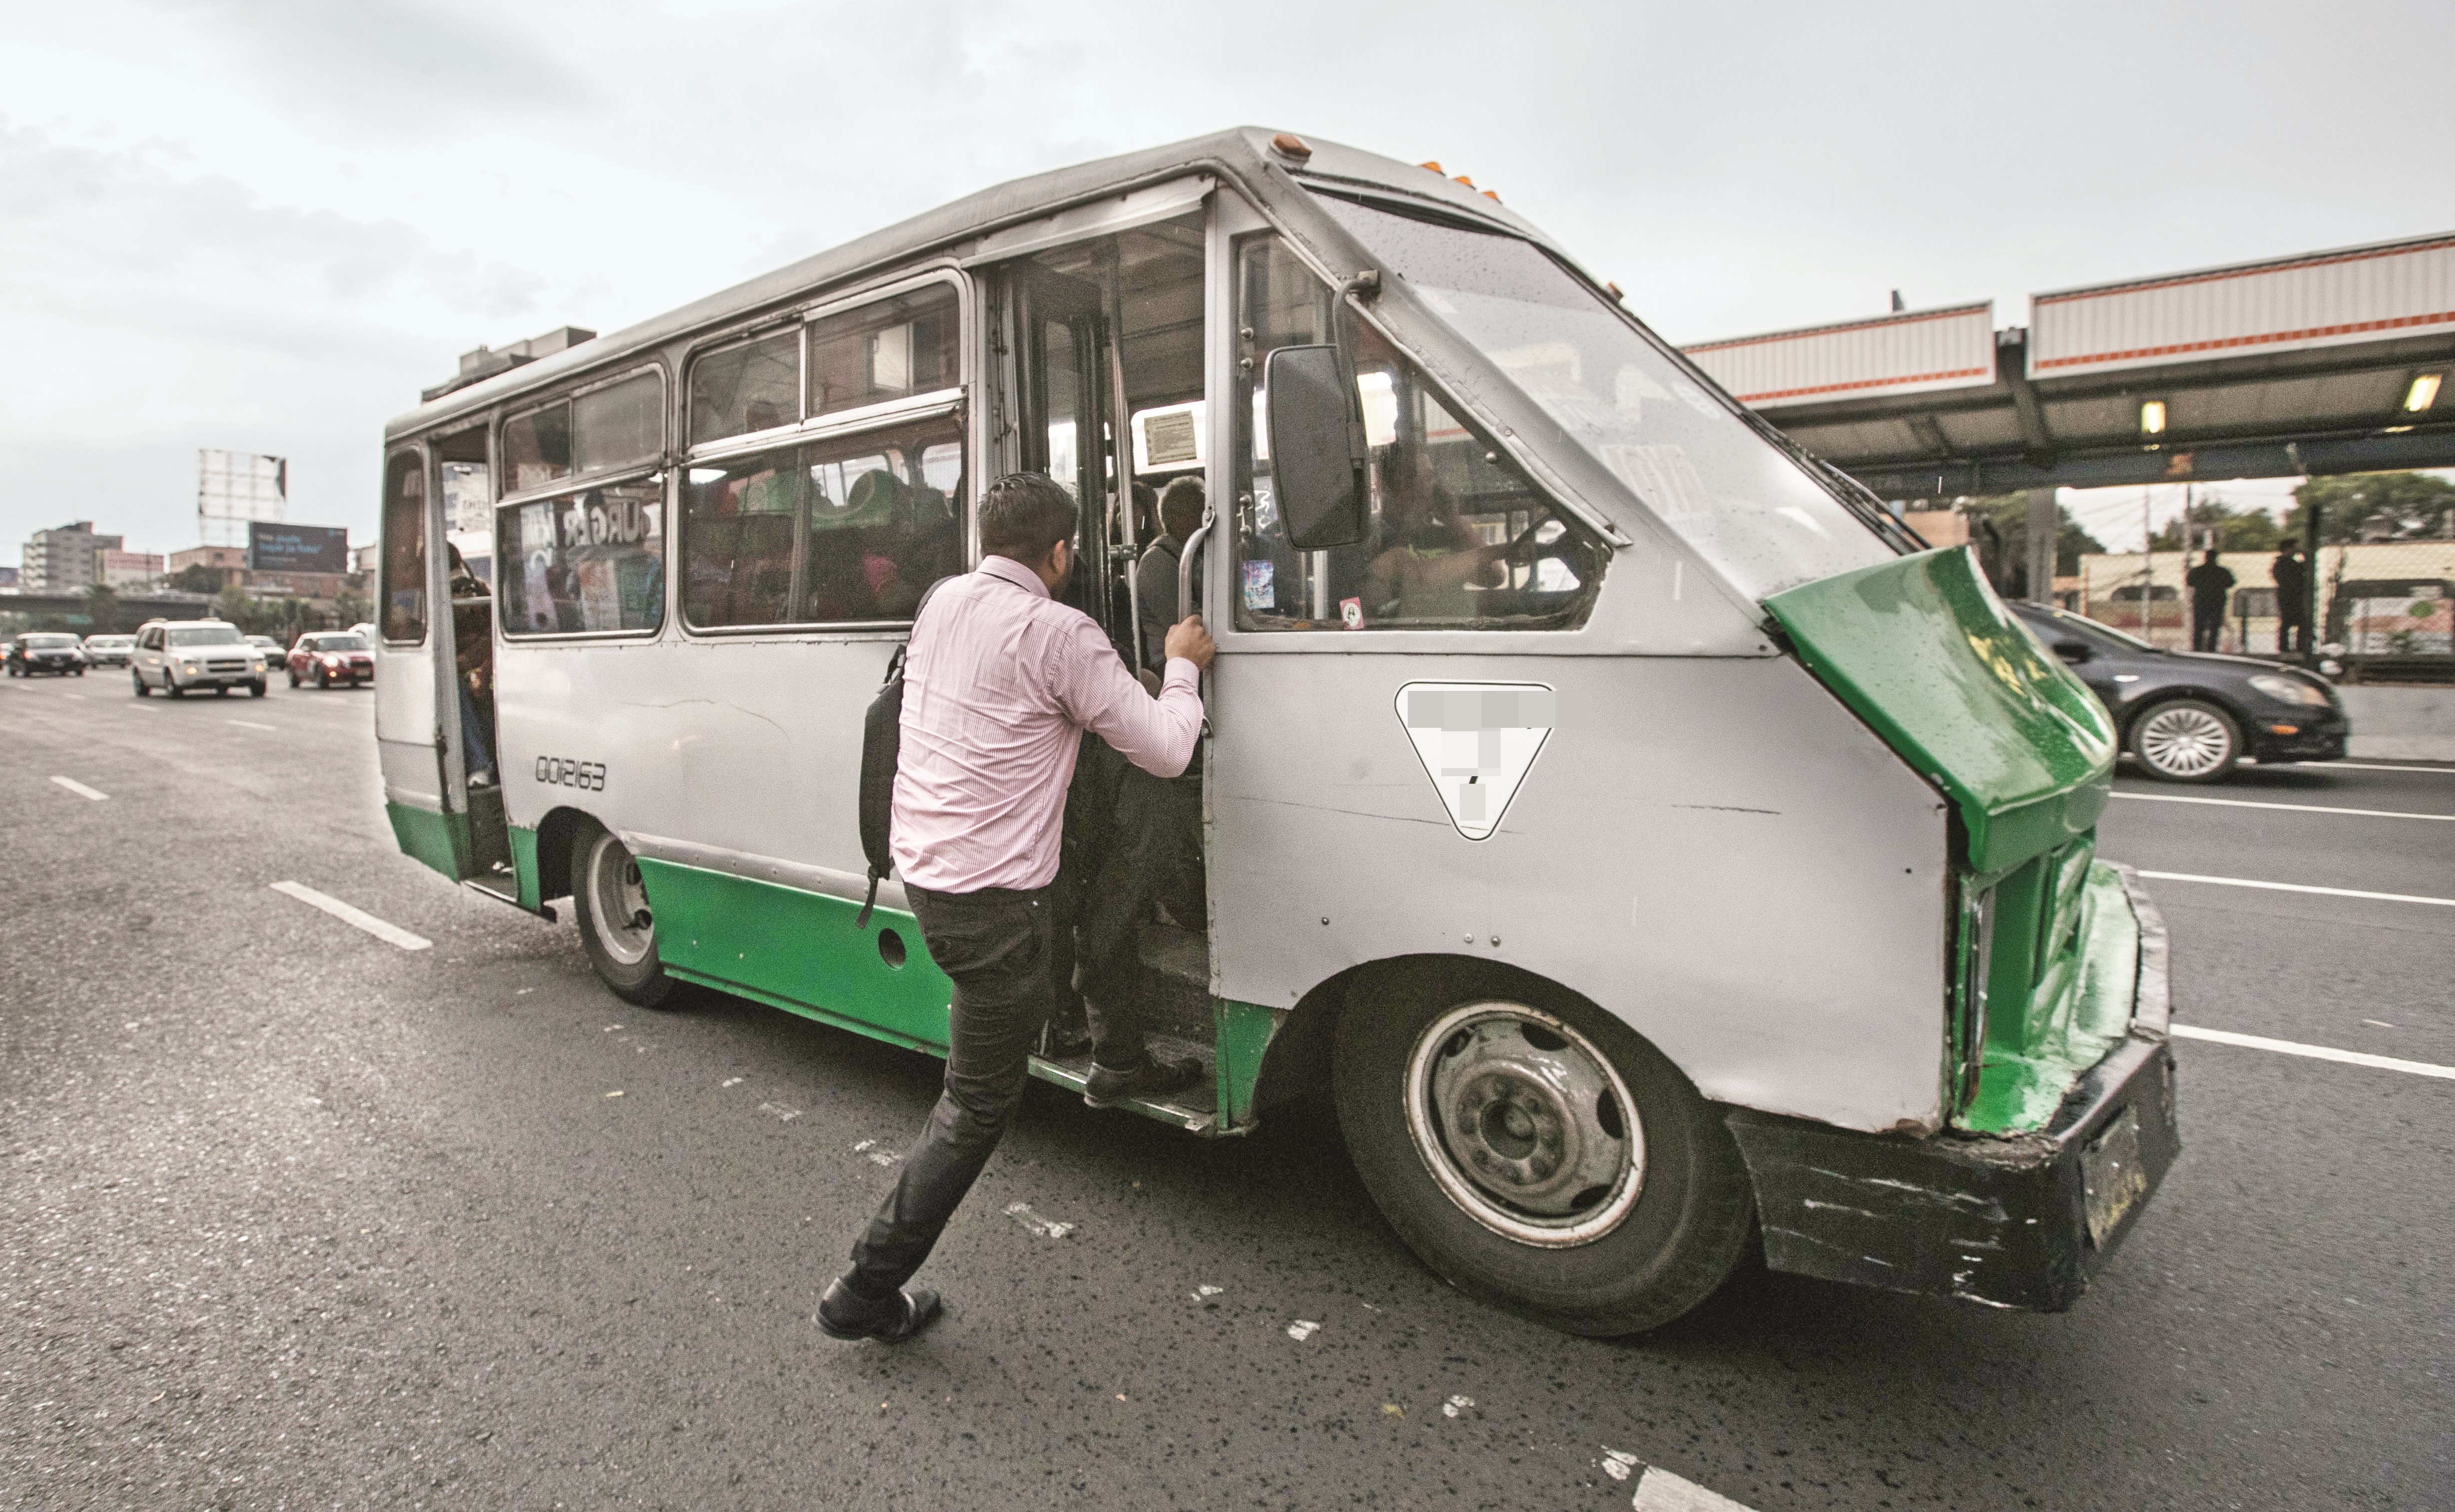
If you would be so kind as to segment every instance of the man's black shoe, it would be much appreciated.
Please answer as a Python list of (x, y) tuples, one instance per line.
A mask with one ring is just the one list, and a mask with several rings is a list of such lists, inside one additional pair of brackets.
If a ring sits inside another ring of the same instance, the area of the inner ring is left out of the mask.
[(1132, 1099), (1152, 1099), (1194, 1085), (1205, 1073), (1201, 1061), (1191, 1059), (1175, 1061), (1153, 1056), (1141, 1066), (1129, 1071), (1116, 1071), (1095, 1064), (1085, 1087), (1085, 1102), (1092, 1108), (1106, 1108)]
[(1078, 1026), (1067, 1026), (1053, 1020), (1045, 1025), (1037, 1054), (1045, 1059), (1055, 1060), (1072, 1059), (1090, 1054), (1093, 1042), (1087, 1029)]
[(873, 1300), (854, 1293), (841, 1277), (830, 1283), (822, 1298), (816, 1317), (817, 1323), (828, 1337), (848, 1341), (874, 1339), (889, 1343), (902, 1341), (921, 1333), (942, 1314), (939, 1295), (927, 1288), (906, 1288), (890, 1298)]

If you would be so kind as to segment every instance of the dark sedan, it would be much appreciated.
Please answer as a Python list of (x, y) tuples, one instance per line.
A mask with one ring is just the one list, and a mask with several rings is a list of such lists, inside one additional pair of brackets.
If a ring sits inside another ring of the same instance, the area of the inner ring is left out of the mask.
[(83, 676), (87, 665), (77, 636), (71, 634), (35, 632), (23, 634), (9, 642), (5, 655), (7, 675), (13, 677), (44, 674)]
[(293, 689), (307, 681), (321, 689), (342, 684), (354, 687), (363, 681), (372, 682), (375, 671), (371, 648), (363, 636), (347, 631), (303, 635), (288, 655), (288, 676)]
[(2176, 781), (2206, 782), (2222, 778), (2245, 756), (2262, 762), (2324, 760), (2343, 757), (2349, 726), (2341, 703), (2327, 680), (2301, 669), (2252, 657), (2163, 651), (2089, 618), (2027, 602), (2007, 605), (2052, 653), (2071, 666), (2112, 713), (2122, 745), (2149, 775)]

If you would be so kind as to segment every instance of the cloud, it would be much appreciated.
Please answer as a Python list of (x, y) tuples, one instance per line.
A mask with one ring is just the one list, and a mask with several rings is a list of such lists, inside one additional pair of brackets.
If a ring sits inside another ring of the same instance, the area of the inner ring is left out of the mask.
[(430, 0), (152, 0), (160, 8), (196, 19), (233, 50), (273, 94), (291, 107), (359, 127), (434, 134), (451, 131), (473, 118), (567, 111), (589, 106), (598, 97), (589, 81), (528, 31), (476, 8)]
[(187, 288), (251, 286), (281, 307), (319, 297), (349, 306), (401, 292), (450, 312), (497, 318), (526, 312), (538, 303), (542, 281), (538, 275), (463, 252), (437, 249), (404, 222), (355, 219), (329, 210), (304, 210), (264, 203), (243, 185), (220, 176), (180, 177), (158, 150), (95, 150), (0, 123), (0, 279), (22, 299), (47, 305), (67, 290), (99, 285), (115, 292), (158, 281)]

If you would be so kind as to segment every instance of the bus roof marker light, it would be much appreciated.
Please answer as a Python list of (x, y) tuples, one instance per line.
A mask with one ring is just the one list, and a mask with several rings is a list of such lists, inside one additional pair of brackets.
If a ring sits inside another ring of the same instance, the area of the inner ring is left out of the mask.
[(2166, 406), (2162, 400), (2147, 400), (2142, 403), (2140, 410), (2140, 431), (2144, 435), (2156, 435), (2163, 433), (2166, 427)]
[(2402, 406), (2406, 413), (2420, 413), (2432, 408), (2443, 382), (2444, 374), (2440, 373), (2429, 373), (2417, 375), (2413, 378)]
[(1282, 132), (1272, 136), (1270, 145), (1273, 151), (1284, 156), (1299, 163), (1309, 160), (1314, 151), (1303, 139), (1291, 133)]
[(1443, 174), (1444, 171), (1441, 164), (1436, 160), (1428, 160), (1416, 166), (1438, 174)]

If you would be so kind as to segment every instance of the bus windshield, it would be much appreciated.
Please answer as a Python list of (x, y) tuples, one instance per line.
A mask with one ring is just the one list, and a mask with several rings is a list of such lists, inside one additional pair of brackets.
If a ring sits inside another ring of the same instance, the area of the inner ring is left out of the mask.
[(1893, 559), (1894, 552), (1808, 474), (1704, 390), (1672, 357), (1534, 245), (1514, 236), (1417, 218), (1321, 193), (1321, 205), (1612, 471), (1664, 522), (1752, 598), (1762, 599), (1792, 586)]

